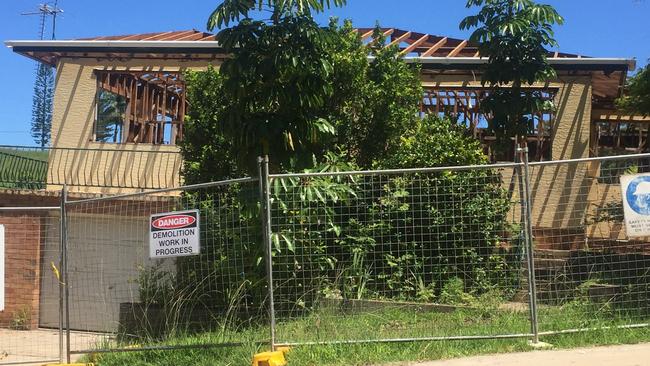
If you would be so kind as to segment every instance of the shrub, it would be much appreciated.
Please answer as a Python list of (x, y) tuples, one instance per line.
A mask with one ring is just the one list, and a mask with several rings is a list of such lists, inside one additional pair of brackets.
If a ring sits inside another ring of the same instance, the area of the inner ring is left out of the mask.
[[(341, 244), (351, 257), (363, 253), (368, 257), (363, 260), (376, 273), (376, 281), (365, 288), (379, 296), (413, 299), (421, 298), (421, 288), (436, 288), (439, 292), (451, 278), (458, 277), (468, 290), (483, 292), (495, 287), (512, 289), (518, 275), (517, 243), (508, 250), (506, 245), (501, 245), (509, 238), (511, 229), (507, 219), (510, 206), (505, 190), (501, 188), (500, 174), (491, 169), (483, 169), (373, 176), (367, 177), (350, 208), (346, 207), (345, 214), (353, 218), (346, 226)], [(402, 137), (402, 143), (394, 148), (386, 159), (374, 161), (376, 168), (406, 168), (486, 164), (487, 160), (478, 141), (466, 135), (464, 129), (445, 119), (429, 117), (422, 120)]]
[[(498, 173), (490, 168), (467, 171), (368, 175), (356, 175), (341, 177), (329, 176), (277, 179), (274, 184), (275, 226), (274, 230), (276, 283), (281, 290), (275, 294), (291, 311), (301, 311), (316, 306), (319, 296), (340, 297), (346, 299), (377, 298), (424, 301), (442, 300), (442, 292), (449, 282), (460, 283), (461, 290), (477, 296), (492, 289), (513, 289), (518, 275), (517, 248), (507, 250), (503, 242), (508, 239), (510, 230), (507, 217), (510, 206)], [(402, 136), (403, 143), (395, 148), (385, 160), (375, 160), (374, 166), (380, 168), (403, 168), (467, 164), (483, 164), (487, 162), (478, 143), (449, 121), (437, 118), (426, 118)], [(330, 159), (318, 171), (337, 170), (346, 155), (342, 154)]]

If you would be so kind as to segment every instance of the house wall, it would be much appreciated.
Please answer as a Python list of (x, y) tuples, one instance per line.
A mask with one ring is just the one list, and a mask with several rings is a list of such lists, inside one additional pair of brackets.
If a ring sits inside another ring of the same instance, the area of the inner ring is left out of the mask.
[[(60, 238), (59, 233), (60, 225), (58, 209), (51, 210), (0, 211), (0, 224), (5, 225), (5, 259), (6, 269), (5, 273), (6, 309), (0, 313), (0, 328), (7, 328), (15, 326), (15, 321), (23, 318), (28, 320), (26, 327), (33, 328), (47, 326), (58, 327), (59, 283), (50, 264), (59, 265)], [(0, 207), (34, 207), (38, 206), (57, 207), (60, 203), (60, 192), (55, 192), (2, 189), (0, 193)], [(52, 314), (53, 324), (44, 324), (42, 321), (44, 312)]]
[(40, 274), (41, 234), (41, 219), (38, 214), (22, 214), (0, 213), (0, 222), (5, 228), (5, 310), (0, 312), (0, 328), (7, 328), (19, 326), (22, 328), (31, 329), (38, 327)]
[[(156, 67), (151, 65), (151, 60), (110, 61), (110, 68), (105, 60), (77, 59), (63, 58), (58, 65), (52, 131), (52, 146), (62, 148), (81, 148), (90, 150), (61, 150), (51, 154), (48, 171), (49, 181), (66, 181), (76, 185), (70, 189), (83, 192), (124, 193), (138, 190), (131, 188), (109, 188), (101, 186), (120, 185), (136, 185), (140, 182), (147, 182), (149, 188), (175, 186), (181, 183), (179, 172), (181, 162), (178, 146), (139, 144), (116, 144), (93, 142), (93, 133), (95, 114), (95, 98), (97, 87), (94, 70), (177, 71), (206, 69), (208, 63), (176, 60), (155, 60)], [(596, 181), (597, 169), (589, 170), (588, 164), (567, 165), (567, 164), (531, 168), (531, 186), (533, 202), (533, 221), (536, 228), (567, 228), (571, 229), (584, 228), (587, 213), (597, 201), (612, 200), (612, 197), (596, 197), (613, 188), (599, 186)], [(588, 157), (591, 120), (592, 81), (590, 74), (572, 75), (560, 73), (556, 80), (537, 86), (557, 89), (555, 103), (557, 108), (552, 136), (552, 160), (574, 159)], [(431, 73), (424, 71), (422, 75), (423, 85), (437, 87), (481, 87), (480, 76), (469, 73)], [(519, 190), (511, 171), (504, 171), (504, 181), (515, 183), (511, 187), (513, 199), (518, 200)], [(49, 185), (47, 189), (61, 189), (58, 185)], [(609, 231), (600, 230), (601, 235), (610, 236)], [(108, 150), (99, 152), (91, 149)]]
[[(108, 201), (68, 206), (67, 215), (68, 277), (70, 305), (70, 325), (73, 330), (117, 331), (120, 303), (137, 302), (139, 298), (138, 281), (141, 269), (159, 262), (148, 260), (149, 216), (154, 213), (172, 211), (178, 202), (178, 198), (149, 195), (128, 200)], [(0, 328), (11, 328), (15, 319), (23, 318), (28, 320), (26, 326), (33, 329), (38, 327), (55, 328), (59, 327), (59, 282), (51, 265), (59, 266), (60, 256), (60, 229), (59, 210), (53, 210), (0, 211), (0, 224), (5, 226), (5, 310), (0, 312)], [(57, 207), (61, 201), (60, 192), (48, 191), (0, 190), (0, 207), (33, 207), (38, 206)], [(97, 196), (71, 193), (69, 200), (79, 200)], [(174, 271), (173, 260), (164, 261), (163, 269)]]
[[(174, 60), (156, 60), (154, 67), (151, 60), (131, 60), (127, 62), (84, 59), (63, 58), (59, 61), (57, 68), (52, 125), (52, 148), (82, 148), (78, 150), (56, 150), (50, 155), (48, 167), (48, 182), (69, 182), (71, 190), (82, 192), (109, 193), (113, 194), (133, 192), (140, 189), (126, 188), (107, 188), (107, 186), (130, 186), (146, 188), (177, 186), (181, 180), (179, 173), (181, 162), (178, 146), (127, 143), (123, 144), (104, 143), (93, 141), (96, 103), (97, 81), (93, 70), (170, 71), (184, 71), (192, 69), (204, 69), (209, 65), (205, 62), (198, 62)], [(61, 189), (59, 185), (48, 185), (48, 189)]]
[[(587, 165), (578, 165), (570, 166), (565, 164), (531, 168), (532, 213), (534, 226), (538, 228), (574, 227), (582, 225), (586, 204), (583, 195), (587, 194), (590, 183), (587, 173)], [(557, 108), (553, 125), (551, 159), (558, 160), (584, 158), (589, 156), (592, 89), (590, 76), (572, 76), (560, 74), (555, 81), (535, 86), (558, 89), (554, 101)], [(471, 75), (423, 74), (423, 85), (435, 87), (481, 87), (480, 76), (475, 77)], [(519, 200), (519, 190), (518, 181), (513, 175), (513, 169), (507, 169), (502, 172), (504, 182), (509, 186), (513, 201)], [(520, 214), (514, 211), (515, 218)]]

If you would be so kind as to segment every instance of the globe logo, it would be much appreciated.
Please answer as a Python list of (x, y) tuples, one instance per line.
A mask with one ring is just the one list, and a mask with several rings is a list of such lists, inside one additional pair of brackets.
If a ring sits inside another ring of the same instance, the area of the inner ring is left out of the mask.
[(626, 199), (630, 208), (637, 213), (643, 215), (650, 215), (650, 176), (639, 176), (630, 181), (626, 191)]

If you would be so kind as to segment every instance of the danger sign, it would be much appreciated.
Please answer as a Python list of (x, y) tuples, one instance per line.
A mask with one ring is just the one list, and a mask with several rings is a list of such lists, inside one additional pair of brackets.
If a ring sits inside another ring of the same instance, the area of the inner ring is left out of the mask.
[(198, 255), (200, 252), (199, 229), (199, 210), (191, 210), (187, 211), (174, 212), (152, 215), (150, 218), (150, 258), (160, 258)]

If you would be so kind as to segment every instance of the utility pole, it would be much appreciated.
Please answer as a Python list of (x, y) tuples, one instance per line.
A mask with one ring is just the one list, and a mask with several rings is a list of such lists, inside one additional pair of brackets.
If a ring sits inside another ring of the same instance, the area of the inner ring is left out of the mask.
[[(48, 65), (41, 63), (37, 65), (33, 99), (31, 132), (34, 139), (41, 147), (45, 147), (49, 142), (51, 134), (52, 101), (53, 97), (54, 81), (53, 69)], [(37, 11), (23, 13), (20, 15), (36, 15), (40, 16), (38, 32), (38, 36), (40, 40), (44, 40), (46, 24), (48, 16), (52, 18), (51, 38), (53, 41), (56, 37), (56, 18), (59, 13), (63, 13), (62, 9), (58, 8), (58, 0), (54, 0), (53, 6), (47, 3), (40, 4)]]

